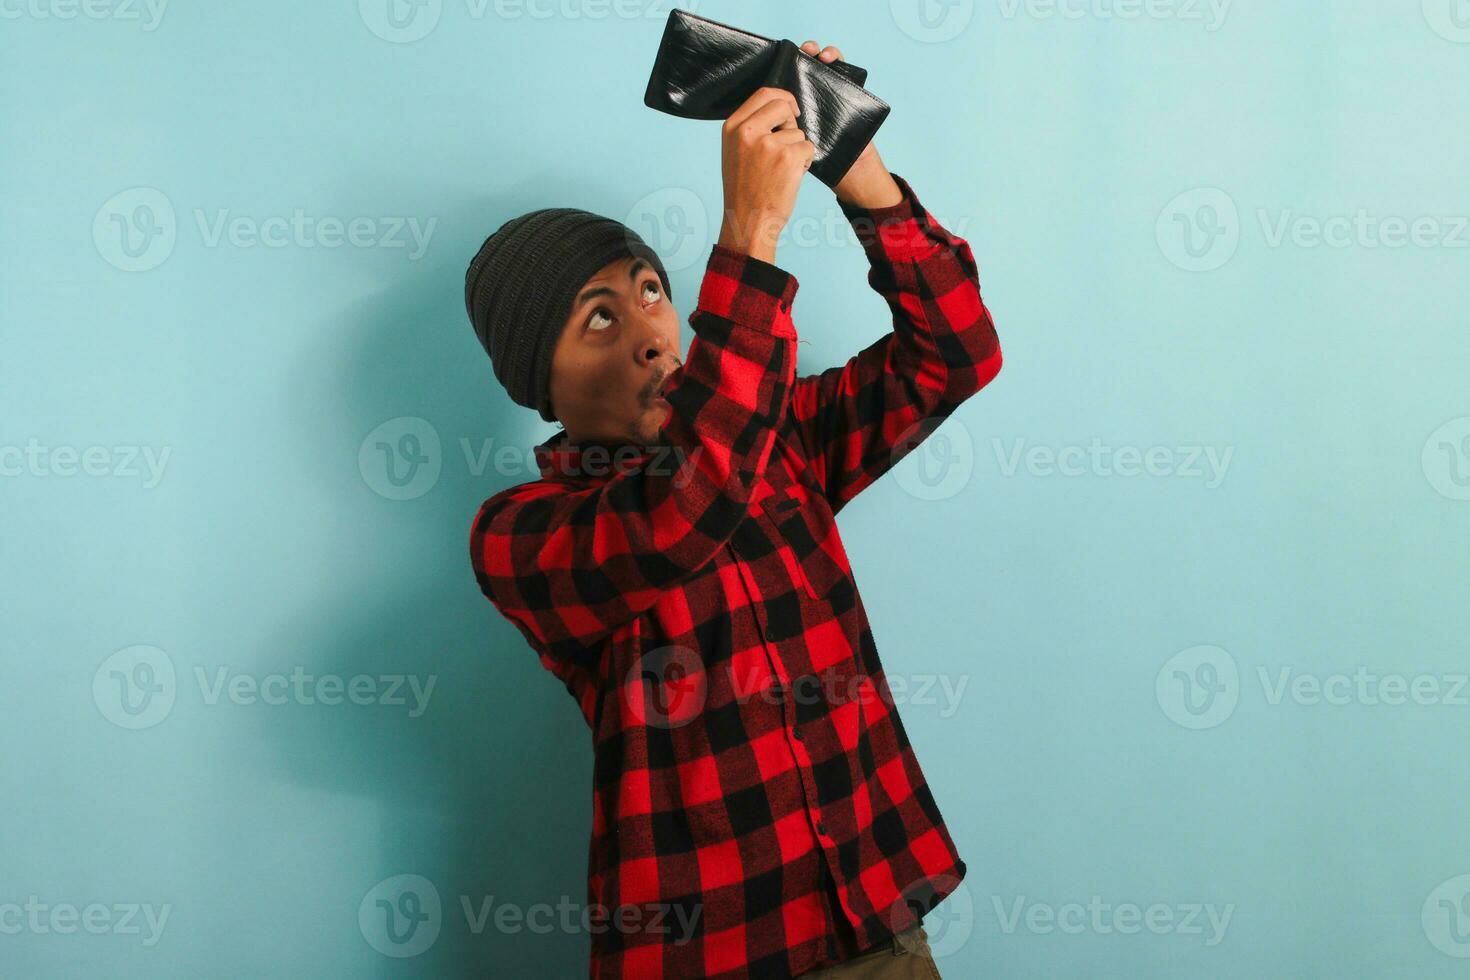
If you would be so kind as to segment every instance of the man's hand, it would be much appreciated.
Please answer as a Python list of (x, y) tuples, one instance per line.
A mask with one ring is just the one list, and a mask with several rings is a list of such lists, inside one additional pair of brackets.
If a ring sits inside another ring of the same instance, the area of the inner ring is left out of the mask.
[[(881, 160), (873, 143), (869, 142), (852, 166), (834, 188), (835, 195), (841, 200), (863, 208), (874, 209), (898, 204), (902, 199), (902, 192)], [(823, 47), (812, 39), (801, 45), (801, 50), (825, 63), (843, 59), (843, 55), (837, 47), (830, 45)]]
[(776, 87), (760, 87), (727, 118), (722, 128), (722, 165), (724, 189), (724, 216), (718, 243), (774, 264), (776, 240), (790, 217), (802, 176), (807, 172), (816, 150), (795, 122), (800, 110), (793, 93)]

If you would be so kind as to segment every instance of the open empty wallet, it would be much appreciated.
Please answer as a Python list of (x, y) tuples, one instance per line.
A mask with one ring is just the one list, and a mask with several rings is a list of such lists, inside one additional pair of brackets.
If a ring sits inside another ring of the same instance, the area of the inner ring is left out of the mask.
[(845, 61), (825, 63), (806, 53), (790, 39), (773, 40), (677, 9), (672, 9), (666, 26), (644, 98), (646, 106), (683, 118), (710, 120), (724, 119), (758, 88), (772, 85), (793, 92), (801, 111), (796, 122), (816, 148), (809, 172), (833, 188), (848, 171), (889, 114), (890, 106), (864, 89), (867, 71)]

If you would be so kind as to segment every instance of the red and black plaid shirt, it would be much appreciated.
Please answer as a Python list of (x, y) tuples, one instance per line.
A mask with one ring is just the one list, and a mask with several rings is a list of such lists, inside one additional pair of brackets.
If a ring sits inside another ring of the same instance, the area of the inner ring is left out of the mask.
[(651, 447), (571, 445), (562, 431), (534, 449), (543, 478), (504, 490), (483, 503), (472, 526), (471, 559), (480, 587), (576, 699), (593, 732), (594, 776), (588, 888), (592, 978), (789, 977), (833, 962), (904, 929), (955, 889), (965, 872), (893, 703), (834, 515), (997, 374), (1002, 358), (968, 243), (940, 226), (896, 174), (904, 199), (890, 208), (864, 209), (839, 201), (871, 264), (868, 280), (893, 313), (893, 330), (839, 367), (799, 378), (791, 307), (798, 281), (780, 267), (715, 244), (690, 322), (695, 333), (686, 362), (670, 375), (661, 443)]

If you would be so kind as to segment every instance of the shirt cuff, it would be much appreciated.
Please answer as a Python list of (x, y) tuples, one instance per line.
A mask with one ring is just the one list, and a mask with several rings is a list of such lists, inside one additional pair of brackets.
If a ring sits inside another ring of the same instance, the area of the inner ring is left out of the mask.
[(932, 233), (929, 216), (910, 185), (903, 177), (889, 171), (902, 193), (901, 199), (893, 205), (877, 208), (866, 208), (838, 199), (840, 209), (849, 222), (865, 252), (894, 261), (922, 258), (944, 245), (944, 239)]
[(783, 268), (717, 242), (712, 249), (697, 301), (698, 308), (741, 325), (754, 327), (777, 335), (795, 338), (796, 334), (791, 315), (791, 306), (799, 286), (797, 278)]

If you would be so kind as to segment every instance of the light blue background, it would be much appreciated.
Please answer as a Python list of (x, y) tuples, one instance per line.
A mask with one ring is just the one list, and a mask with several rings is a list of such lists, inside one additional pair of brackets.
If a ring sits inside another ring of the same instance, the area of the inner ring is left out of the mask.
[[(27, 0), (0, 19), (0, 284), (4, 669), (0, 711), (0, 974), (9, 977), (585, 976), (586, 935), (468, 925), (460, 905), (583, 902), (589, 812), (590, 738), (572, 700), (475, 588), (466, 549), (470, 518), (485, 496), (530, 476), (523, 461), (552, 428), (502, 395), (463, 315), (462, 271), (485, 234), (522, 210), (565, 203), (636, 221), (670, 260), (681, 319), (691, 310), (720, 202), (718, 126), (653, 113), (640, 100), (668, 6), (562, 1), (487, 8), (442, 0), (396, 35), (372, 1), (170, 4), (159, 20), (60, 16), (66, 0)], [(876, 143), (939, 220), (971, 241), (1007, 366), (920, 451), (843, 512), (841, 527), (889, 674), (965, 687), (957, 700), (899, 705), (970, 874), (945, 915), (945, 977), (1462, 977), (1470, 967), (1470, 885), (1465, 690), (1470, 547), (1470, 319), (1465, 311), (1470, 167), (1470, 7), (1450, 2), (1236, 2), (1219, 23), (1204, 4), (1181, 0), (1126, 19), (1116, 0), (1052, 8), (991, 0), (929, 9), (889, 6), (708, 2), (698, 12), (772, 36), (839, 44), (894, 110)], [(777, 253), (797, 278), (803, 372), (841, 362), (889, 328), (855, 242), (827, 231)], [(196, 674), (260, 680), (298, 670), (314, 676), (408, 675), (436, 685), (418, 718), (404, 705), (211, 698)], [(426, 249), (209, 241), (218, 213), (256, 225), (299, 209), (309, 218), (434, 221)], [(1231, 909), (1222, 942), (1204, 930), (1006, 927), (1016, 902), (1041, 914), (1096, 897), (1101, 904)], [(417, 957), (386, 957), (371, 945), (374, 887), (404, 873), (428, 879), (444, 903), (438, 938)], [(1282, 671), (1320, 681), (1360, 670), (1441, 685), (1432, 704), (1322, 703), (1273, 692)], [(147, 904), (170, 913), (158, 942), (114, 927), (63, 934), (21, 921), (31, 896), (48, 907)], [(136, 645), (175, 670), (172, 707), (134, 731), (113, 683)], [(1112, 452), (1168, 447), (1166, 474), (1127, 476), (1092, 462), (1065, 476), (1040, 456), (1094, 443)], [(113, 216), (144, 222), (160, 194), (175, 227), (129, 270)], [(1362, 213), (1344, 248), (1273, 236), (1278, 223)], [(1432, 219), (1435, 244), (1372, 248), (1385, 218)], [(430, 461), (407, 488), (394, 487), (376, 445), (414, 448)], [(809, 179), (792, 223), (832, 229), (832, 193)], [(1232, 453), (1218, 486), (1183, 467), (1191, 446)], [(127, 450), (169, 453), (156, 481)], [(92, 455), (94, 475), (68, 472), (64, 447)], [(1177, 679), (1211, 680), (1221, 686), (1211, 703)], [(511, 464), (472, 465), (487, 439)]]

